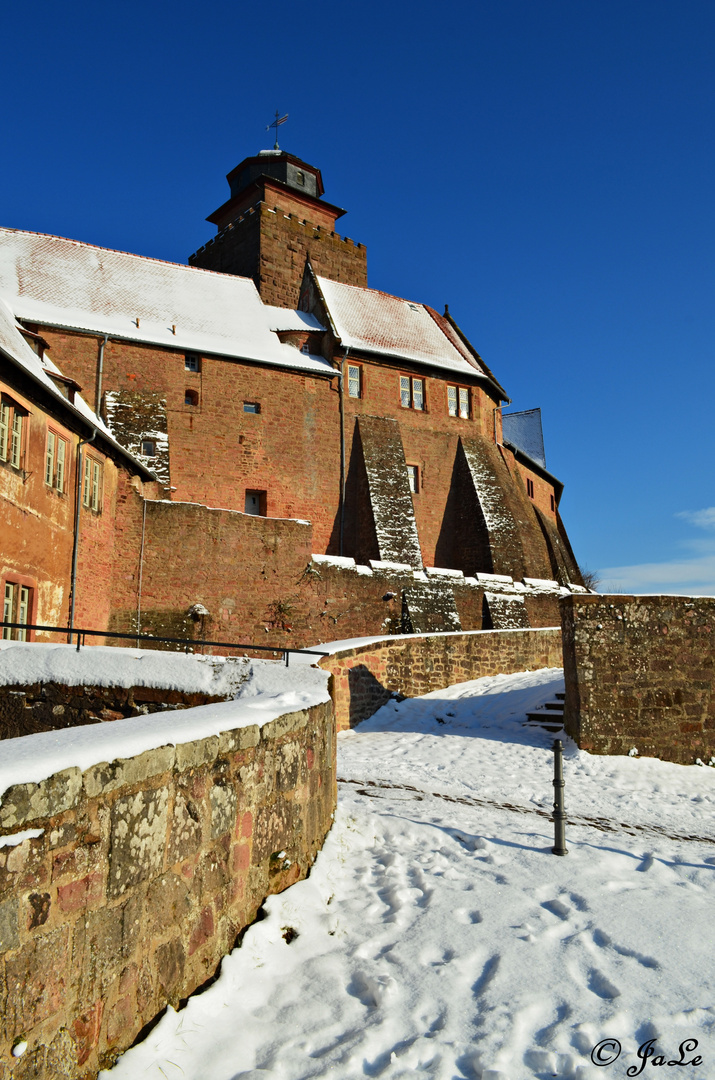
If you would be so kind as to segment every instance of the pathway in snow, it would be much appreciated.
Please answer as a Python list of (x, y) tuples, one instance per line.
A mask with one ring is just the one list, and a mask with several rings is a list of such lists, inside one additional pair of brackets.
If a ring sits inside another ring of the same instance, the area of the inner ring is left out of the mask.
[[(553, 827), (543, 815), (552, 804), (552, 735), (521, 726), (525, 713), (561, 690), (561, 672), (549, 670), (484, 679), (385, 707), (339, 742), (340, 803), (334, 827), (309, 879), (266, 901), (266, 918), (247, 931), (241, 948), (224, 960), (219, 980), (178, 1014), (171, 1010), (146, 1040), (121, 1059), (105, 1080), (179, 1078), (190, 1080), (299, 1080), (310, 1077), (465, 1080), (624, 1078), (644, 1040), (657, 1039), (654, 1052), (673, 1062), (684, 1039), (697, 1039), (702, 1065), (675, 1069), (679, 1076), (715, 1077), (715, 936), (712, 915), (715, 892), (715, 770), (646, 760), (592, 757), (566, 741), (566, 800), (569, 817), (606, 819), (614, 832), (579, 823), (567, 829), (568, 857), (552, 856)], [(619, 1060), (604, 1069), (590, 1064), (591, 1049), (605, 1038), (623, 1044)], [(712, 841), (672, 840), (659, 833), (712, 837)]]

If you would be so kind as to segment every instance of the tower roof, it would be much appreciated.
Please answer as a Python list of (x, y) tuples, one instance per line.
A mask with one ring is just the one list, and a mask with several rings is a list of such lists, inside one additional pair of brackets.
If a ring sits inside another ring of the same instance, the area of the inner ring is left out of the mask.
[(285, 191), (308, 207), (317, 203), (331, 214), (333, 221), (345, 214), (345, 210), (322, 200), (324, 187), (320, 170), (284, 150), (263, 150), (256, 155), (246, 158), (227, 174), (231, 197), (206, 219), (222, 228), (239, 212), (264, 196), (266, 187)]

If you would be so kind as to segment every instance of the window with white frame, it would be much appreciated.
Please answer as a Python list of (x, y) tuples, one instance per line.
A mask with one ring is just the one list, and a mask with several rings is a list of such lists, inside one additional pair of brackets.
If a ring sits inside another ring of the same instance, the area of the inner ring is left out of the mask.
[(201, 364), (200, 357), (196, 354), (185, 354), (185, 370), (195, 372), (199, 372), (201, 368)]
[[(4, 588), (3, 622), (28, 624), (30, 620), (32, 592), (30, 587), (6, 580)], [(8, 626), (3, 626), (3, 639), (27, 641), (27, 630), (22, 628), (12, 628)]]
[(420, 487), (420, 480), (419, 465), (407, 464), (408, 479), (410, 491), (413, 493), (419, 493)]
[(84, 461), (82, 502), (85, 507), (99, 513), (102, 508), (103, 464), (87, 454)]
[(359, 365), (348, 364), (348, 396), (359, 399), (362, 395), (362, 371)]
[(69, 457), (67, 440), (51, 429), (47, 433), (46, 455), (45, 462), (45, 483), (59, 492), (64, 492), (66, 487), (66, 469)]
[(27, 413), (11, 399), (3, 397), (0, 401), (0, 461), (6, 462), (19, 469), (23, 466), (25, 427)]
[(415, 409), (420, 411), (424, 410), (425, 397), (424, 392), (424, 380), (402, 375), (400, 378), (400, 398), (402, 407)]
[(470, 413), (469, 400), (469, 389), (465, 387), (447, 385), (447, 391), (448, 411), (449, 415), (462, 418), (469, 418)]

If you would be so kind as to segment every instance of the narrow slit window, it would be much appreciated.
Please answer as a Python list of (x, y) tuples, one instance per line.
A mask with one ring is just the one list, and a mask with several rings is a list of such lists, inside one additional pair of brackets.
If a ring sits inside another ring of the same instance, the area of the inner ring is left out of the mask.
[(0, 460), (4, 461), (7, 460), (7, 456), (9, 439), (11, 410), (9, 404), (4, 401), (0, 403)]
[(27, 641), (27, 631), (24, 627), (29, 623), (32, 609), (32, 591), (30, 587), (11, 582), (6, 582), (4, 590), (3, 621), (24, 624), (19, 628), (3, 627), (3, 639), (10, 640)]
[(419, 466), (408, 464), (407, 467), (409, 486), (411, 493), (419, 493), (420, 487)]
[(102, 508), (103, 470), (102, 463), (90, 457), (86, 456), (84, 466), (83, 489), (83, 505), (87, 508), (99, 513)]
[(10, 462), (15, 467), (20, 469), (22, 458), (22, 434), (23, 416), (16, 408), (13, 415), (11, 443)]
[(357, 365), (348, 365), (348, 395), (353, 398), (361, 398), (361, 368)]
[(62, 493), (65, 489), (65, 475), (66, 453), (67, 444), (62, 438), (57, 438), (57, 457), (55, 477), (55, 488)]
[(527, 492), (528, 496), (533, 499), (534, 495), (534, 484), (532, 479), (527, 478), (526, 482)]
[(402, 407), (407, 408), (411, 408), (411, 393), (410, 378), (406, 376), (400, 376), (400, 394)]
[(550, 497), (550, 503), (551, 511), (555, 513), (555, 498), (553, 494), (551, 494)]
[(55, 462), (56, 444), (57, 438), (54, 432), (49, 431), (47, 438), (46, 458), (45, 467), (45, 483), (52, 487), (55, 468)]

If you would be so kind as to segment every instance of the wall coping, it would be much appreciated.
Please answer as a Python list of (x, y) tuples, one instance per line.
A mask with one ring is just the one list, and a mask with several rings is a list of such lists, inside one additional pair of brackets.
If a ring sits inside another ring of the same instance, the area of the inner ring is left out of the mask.
[(287, 692), (276, 695), (265, 694), (175, 711), (37, 733), (3, 741), (0, 759), (0, 818), (5, 794), (9, 788), (22, 784), (41, 785), (56, 775), (69, 772), (78, 774), (98, 765), (132, 758), (167, 747), (176, 749), (212, 737), (222, 738), (230, 732), (255, 730), (255, 742), (259, 739), (261, 730), (283, 717), (331, 701), (327, 686), (322, 690)]
[(518, 628), (510, 628), (491, 630), (453, 631), (357, 638), (323, 643), (314, 647), (317, 650), (323, 650), (329, 653), (329, 657), (323, 657), (316, 666), (323, 667), (330, 659), (360, 653), (378, 646), (386, 646), (399, 642), (406, 642), (430, 639), (443, 639), (453, 637), (478, 637), (482, 635), (502, 635), (532, 633), (536, 634), (557, 631), (561, 634), (561, 626), (554, 627)]

